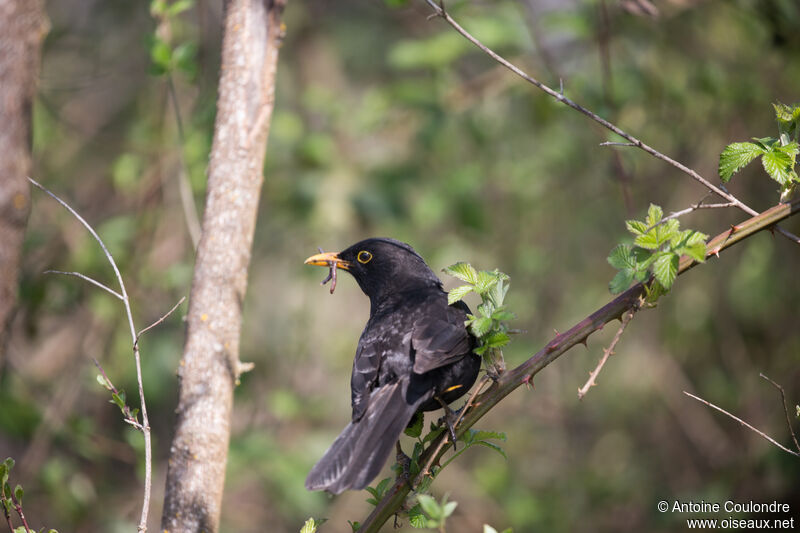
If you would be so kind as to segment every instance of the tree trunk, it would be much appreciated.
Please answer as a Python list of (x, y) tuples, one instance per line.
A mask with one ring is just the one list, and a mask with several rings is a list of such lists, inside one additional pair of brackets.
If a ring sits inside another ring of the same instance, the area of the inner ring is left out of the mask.
[(31, 111), (36, 92), (42, 42), (49, 28), (40, 0), (0, 0), (0, 235), (0, 362), (5, 350), (7, 329), (16, 304), (19, 265), (25, 228), (30, 208), (30, 192), (27, 178), (31, 170)]
[(218, 531), (226, 464), (234, 388), (242, 368), (238, 355), (242, 305), (247, 283), (247, 274), (261, 186), (266, 143), (274, 98), (274, 81), (279, 47), (283, 31), (280, 16), (286, 0), (228, 0), (225, 6), (223, 46), (216, 121), (209, 166), (206, 205), (190, 297), (186, 343), (179, 370), (179, 397), (175, 435), (171, 444), (161, 529), (170, 533)]

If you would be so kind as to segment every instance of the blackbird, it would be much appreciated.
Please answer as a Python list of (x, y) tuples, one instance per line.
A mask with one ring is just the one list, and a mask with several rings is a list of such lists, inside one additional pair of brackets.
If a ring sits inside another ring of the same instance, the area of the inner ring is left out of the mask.
[(477, 342), (464, 326), (469, 307), (460, 301), (450, 306), (441, 282), (410, 245), (390, 238), (370, 238), (357, 243), (338, 253), (320, 253), (306, 259), (305, 264), (330, 267), (331, 273), (325, 281), (335, 277), (336, 268), (342, 268), (352, 275), (370, 300), (370, 316), (359, 340), (352, 369), (351, 386), (352, 417), (349, 423), (310, 472), (305, 483), (307, 490), (324, 490), (336, 494), (349, 489), (362, 490), (377, 476), (403, 431), (417, 412), (436, 410), (461, 397), (474, 383), (480, 368), (481, 358), (472, 352)]

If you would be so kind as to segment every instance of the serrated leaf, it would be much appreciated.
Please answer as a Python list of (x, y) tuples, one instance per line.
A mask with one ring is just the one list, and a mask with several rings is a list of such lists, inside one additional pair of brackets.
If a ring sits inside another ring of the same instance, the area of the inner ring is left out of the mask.
[(650, 204), (645, 222), (650, 227), (657, 225), (662, 220), (663, 216), (663, 211), (661, 207), (655, 204)]
[(477, 280), (475, 284), (475, 290), (478, 294), (482, 295), (486, 293), (491, 289), (497, 284), (499, 280), (498, 276), (494, 273), (485, 271), (480, 271), (478, 274)]
[(764, 169), (770, 177), (786, 188), (792, 181), (792, 167), (793, 161), (790, 155), (780, 150), (773, 150), (766, 153), (762, 156), (762, 164)]
[(724, 149), (720, 155), (718, 170), (721, 178), (723, 182), (727, 182), (731, 179), (732, 175), (751, 162), (757, 157), (765, 153), (764, 147), (750, 142), (739, 142), (730, 144)]
[(488, 296), (490, 301), (497, 307), (501, 307), (503, 305), (505, 297), (509, 289), (510, 285), (504, 282), (509, 279), (505, 274), (499, 273), (503, 276), (498, 279), (498, 283), (494, 285), (489, 292)]
[(459, 262), (444, 269), (444, 272), (463, 281), (474, 285), (478, 279), (478, 274), (474, 267), (472, 267), (469, 263)]
[(498, 445), (488, 441), (483, 440), (479, 441), (475, 441), (474, 445), (478, 445), (486, 447), (495, 451), (501, 455), (504, 459), (508, 460), (506, 452)]
[(623, 292), (629, 288), (634, 278), (634, 273), (630, 270), (620, 270), (610, 282), (608, 287), (611, 294), (618, 294)]
[(649, 226), (644, 222), (636, 220), (629, 220), (625, 222), (627, 230), (635, 235), (641, 235), (647, 230)]
[(428, 521), (423, 512), (420, 504), (415, 504), (408, 512), (410, 525), (414, 528), (420, 529), (428, 527)]
[(504, 332), (500, 331), (496, 331), (487, 336), (483, 339), (484, 345), (490, 348), (500, 348), (506, 345), (510, 342), (510, 338), (508, 334)]
[(300, 533), (316, 533), (317, 527), (315, 520), (312, 518), (308, 518), (300, 530)]
[(662, 243), (659, 238), (658, 232), (655, 227), (651, 229), (651, 230), (643, 234), (638, 236), (634, 241), (635, 245), (648, 250), (656, 250), (660, 247)]
[(671, 287), (677, 275), (679, 260), (679, 256), (674, 253), (665, 253), (657, 258), (653, 265), (653, 274), (658, 281), (665, 289), (669, 290)]
[(504, 432), (500, 432), (489, 430), (469, 430), (470, 439), (475, 440), (495, 439), (497, 440), (506, 441), (507, 437)]
[(453, 289), (448, 292), (448, 305), (451, 305), (459, 301), (464, 298), (464, 296), (473, 290), (473, 285), (463, 285)]
[(632, 270), (636, 268), (636, 261), (632, 253), (632, 246), (625, 244), (620, 244), (611, 251), (607, 259), (608, 263), (615, 269), (630, 269)]
[(489, 318), (485, 317), (478, 317), (470, 324), (470, 328), (472, 333), (477, 337), (482, 337), (491, 329), (493, 321)]
[(497, 309), (492, 313), (491, 318), (500, 322), (512, 320), (516, 318), (516, 316), (513, 312), (507, 311), (503, 309)]

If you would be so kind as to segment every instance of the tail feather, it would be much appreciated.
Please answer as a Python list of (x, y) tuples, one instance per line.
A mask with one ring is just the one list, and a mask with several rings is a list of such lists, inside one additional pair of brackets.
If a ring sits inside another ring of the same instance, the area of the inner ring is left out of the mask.
[(308, 490), (326, 490), (334, 494), (352, 489), (359, 490), (365, 488), (378, 474), (388, 458), (395, 443), (425, 398), (420, 398), (412, 404), (407, 404), (404, 398), (408, 383), (406, 379), (386, 386), (372, 392), (366, 413), (357, 421), (348, 424), (308, 475), (305, 485)]

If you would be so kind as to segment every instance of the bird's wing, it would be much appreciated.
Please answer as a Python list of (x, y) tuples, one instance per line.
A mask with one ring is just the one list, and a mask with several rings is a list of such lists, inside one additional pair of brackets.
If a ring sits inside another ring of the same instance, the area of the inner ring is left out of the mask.
[(442, 315), (432, 317), (427, 312), (415, 322), (412, 335), (412, 346), (415, 352), (413, 371), (417, 374), (421, 374), (453, 362), (463, 357), (471, 350), (471, 339), (464, 324), (466, 316), (462, 308), (448, 307)]
[(352, 489), (359, 490), (367, 486), (377, 475), (385, 463), (400, 435), (422, 403), (430, 398), (430, 394), (421, 397), (411, 404), (406, 403), (404, 397), (409, 381), (407, 377), (398, 381), (375, 389), (370, 396), (364, 416), (349, 423), (310, 472), (305, 483), (307, 490), (324, 490), (336, 494)]
[(366, 328), (359, 341), (353, 364), (351, 379), (351, 392), (352, 420), (356, 421), (362, 417), (366, 411), (370, 398), (370, 392), (376, 387), (381, 360), (381, 353), (373, 331)]

